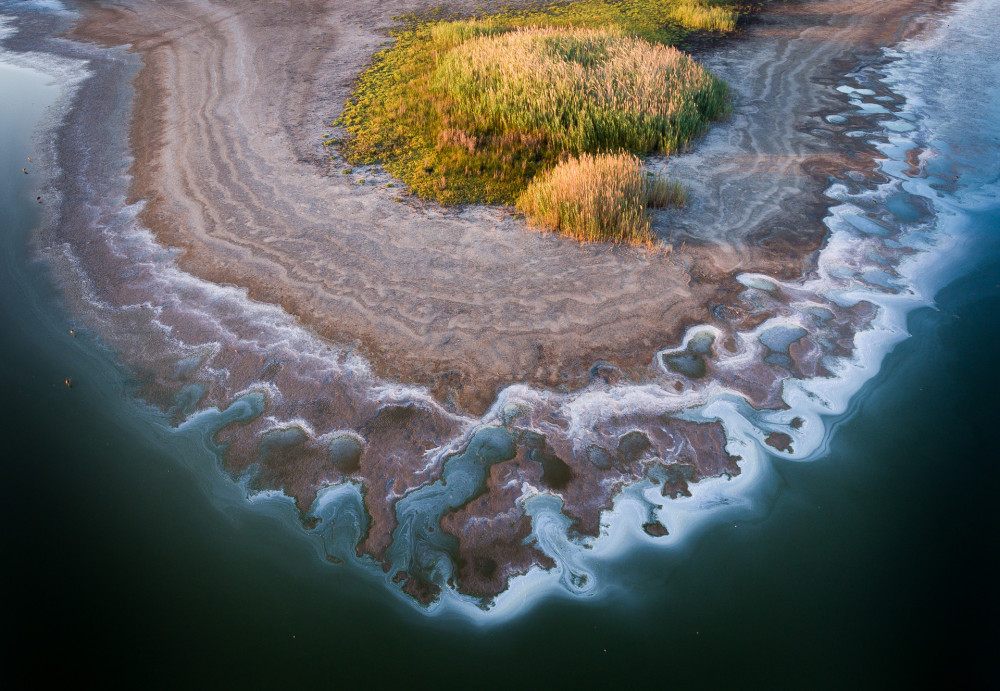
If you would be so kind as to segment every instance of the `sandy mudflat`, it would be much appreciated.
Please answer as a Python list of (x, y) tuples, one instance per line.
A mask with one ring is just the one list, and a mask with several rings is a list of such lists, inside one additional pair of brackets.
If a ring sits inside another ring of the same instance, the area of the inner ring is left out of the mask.
[(341, 108), (353, 78), (382, 41), (392, 15), (429, 6), (428, 2), (233, 2), (131, 0), (125, 3), (94, 3), (75, 35), (108, 44), (130, 43), (144, 60), (132, 133), (135, 157), (133, 198), (149, 201), (142, 218), (164, 243), (184, 249), (182, 267), (209, 280), (246, 286), (257, 299), (279, 303), (327, 338), (358, 346), (385, 377), (431, 385), (436, 395), (474, 413), (484, 410), (502, 385), (520, 381), (546, 386), (581, 386), (595, 360), (611, 361), (639, 379), (658, 348), (676, 341), (686, 325), (713, 320), (709, 309), (732, 296), (732, 272), (753, 270), (788, 276), (807, 270), (823, 236), (821, 191), (832, 173), (868, 163), (839, 153), (834, 138), (813, 131), (824, 124), (815, 115), (831, 97), (821, 78), (839, 61), (903, 35), (909, 15), (940, 3), (905, 0), (803, 2), (774, 6), (750, 26), (745, 36), (703, 56), (736, 88), (737, 115), (671, 167), (691, 185), (695, 201), (689, 210), (658, 218), (659, 230), (676, 244), (670, 255), (587, 245), (526, 231), (523, 223), (502, 209), (442, 209), (419, 201), (394, 203), (400, 189), (385, 189), (386, 176), (340, 174), (341, 162), (331, 166), (321, 140)]
[[(876, 314), (871, 302), (844, 307), (817, 298), (802, 281), (744, 296), (736, 275), (755, 271), (786, 279), (812, 275), (827, 236), (825, 191), (834, 180), (856, 190), (877, 182), (874, 146), (850, 130), (866, 126), (840, 88), (861, 66), (884, 64), (879, 48), (916, 31), (948, 2), (927, 0), (851, 2), (840, 0), (773, 3), (737, 37), (695, 48), (700, 59), (734, 86), (735, 115), (712, 129), (689, 153), (650, 163), (686, 180), (694, 198), (686, 210), (657, 216), (655, 227), (674, 248), (668, 253), (581, 244), (530, 231), (504, 208), (445, 209), (411, 198), (399, 203), (386, 175), (368, 170), (345, 176), (321, 144), (358, 74), (403, 6), (388, 3), (147, 1), (89, 4), (73, 37), (131, 47), (142, 58), (131, 125), (132, 201), (144, 202), (139, 220), (164, 244), (181, 248), (180, 266), (201, 279), (196, 287), (167, 260), (138, 254), (146, 272), (83, 207), (100, 205), (84, 183), (96, 179), (114, 190), (114, 166), (87, 154), (114, 108), (100, 88), (122, 80), (99, 76), (77, 105), (65, 145), (67, 207), (54, 241), (72, 246), (89, 278), (66, 286), (92, 285), (106, 311), (103, 333), (134, 367), (145, 397), (179, 419), (197, 406), (238, 412), (237, 398), (260, 395), (262, 408), (244, 420), (231, 417), (213, 433), (230, 471), (292, 498), (310, 525), (319, 491), (350, 481), (359, 483), (370, 524), (355, 549), (372, 557), (415, 598), (432, 601), (443, 587), (427, 547), (443, 531), (459, 541), (441, 553), (454, 562), (456, 589), (486, 599), (504, 590), (510, 576), (553, 561), (524, 537), (534, 529), (523, 496), (556, 493), (575, 534), (598, 536), (601, 518), (623, 488), (647, 478), (668, 498), (687, 493), (689, 484), (742, 472), (720, 421), (685, 422), (674, 415), (724, 388), (758, 409), (783, 409), (782, 388), (788, 378), (828, 377), (824, 356), (850, 357), (856, 335)], [(455, 506), (429, 500), (455, 452), (475, 447), (478, 434), (499, 437), (484, 491)], [(245, 286), (253, 297), (280, 305), (331, 342), (285, 330), (279, 311), (220, 295), (213, 282)], [(684, 328), (702, 323), (711, 342), (679, 344)], [(504, 403), (476, 422), (501, 386), (525, 382), (502, 393)], [(445, 407), (429, 400), (421, 388), (392, 387), (391, 380), (427, 385)], [(780, 432), (760, 440), (777, 449), (790, 447)], [(349, 355), (353, 345), (375, 366), (374, 374)], [(539, 389), (584, 386), (570, 396)], [(662, 535), (666, 527), (649, 521), (648, 534)], [(773, 321), (769, 338), (751, 331)], [(856, 252), (877, 251), (862, 239)]]

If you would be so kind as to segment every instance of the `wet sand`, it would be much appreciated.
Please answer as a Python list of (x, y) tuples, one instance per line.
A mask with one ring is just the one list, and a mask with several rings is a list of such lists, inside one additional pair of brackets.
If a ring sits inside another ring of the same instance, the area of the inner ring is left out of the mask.
[(394, 14), (428, 5), (367, 2), (139, 2), (90, 8), (73, 35), (107, 44), (130, 44), (146, 63), (137, 80), (138, 102), (132, 127), (134, 200), (148, 200), (142, 218), (163, 243), (185, 250), (179, 264), (187, 271), (216, 282), (245, 286), (257, 300), (279, 304), (333, 342), (356, 345), (384, 378), (429, 385), (438, 399), (480, 415), (503, 386), (516, 382), (559, 388), (582, 386), (597, 359), (616, 364), (633, 380), (644, 378), (657, 349), (676, 341), (687, 325), (712, 321), (711, 308), (733, 297), (732, 273), (750, 270), (788, 277), (807, 271), (824, 235), (822, 190), (833, 173), (869, 164), (839, 152), (835, 141), (815, 132), (821, 79), (837, 62), (900, 37), (928, 2), (811, 2), (772, 6), (741, 38), (722, 49), (725, 61), (708, 60), (736, 89), (737, 116), (670, 169), (692, 187), (694, 202), (686, 212), (661, 214), (656, 228), (675, 245), (671, 254), (586, 245), (529, 231), (504, 209), (445, 209), (417, 201), (397, 204), (398, 189), (385, 189), (386, 177), (361, 171), (341, 176), (342, 163), (329, 161), (321, 141), (339, 112), (354, 77), (381, 42)]
[[(558, 495), (577, 535), (599, 535), (601, 516), (623, 488), (649, 476), (667, 498), (688, 493), (688, 483), (741, 472), (720, 423), (679, 421), (672, 415), (726, 386), (757, 408), (783, 409), (782, 384), (787, 377), (824, 377), (823, 354), (850, 355), (854, 337), (875, 315), (871, 303), (826, 309), (822, 318), (799, 314), (810, 335), (784, 344), (782, 357), (769, 359), (748, 331), (812, 296), (795, 288), (755, 290), (748, 300), (734, 276), (749, 271), (789, 279), (812, 273), (827, 234), (825, 189), (836, 179), (854, 187), (874, 182), (874, 147), (847, 134), (853, 123), (830, 124), (822, 116), (850, 109), (834, 88), (839, 79), (909, 32), (945, 2), (809, 2), (772, 4), (741, 36), (700, 50), (698, 56), (734, 86), (736, 112), (685, 154), (657, 164), (691, 184), (694, 201), (684, 212), (657, 216), (656, 227), (674, 247), (668, 254), (581, 244), (529, 231), (505, 209), (444, 209), (412, 199), (398, 204), (385, 176), (364, 170), (345, 177), (321, 144), (356, 75), (384, 37), (380, 32), (402, 8), (375, 3), (138, 2), (89, 6), (72, 37), (132, 47), (146, 66), (138, 73), (131, 129), (131, 201), (142, 203), (139, 220), (165, 245), (182, 249), (177, 263), (193, 276), (246, 288), (260, 301), (276, 303), (334, 345), (323, 351), (267, 311), (158, 269), (158, 254), (136, 275), (121, 247), (73, 209), (89, 192), (70, 193), (59, 238), (73, 246), (104, 304), (140, 307), (106, 312), (102, 331), (136, 372), (144, 396), (180, 421), (197, 409), (225, 408), (216, 437), (232, 475), (249, 475), (251, 488), (284, 491), (307, 519), (321, 489), (351, 480), (363, 486), (368, 525), (356, 548), (394, 572), (404, 591), (427, 602), (439, 595), (433, 563), (419, 563), (424, 541), (399, 521), (398, 502), (441, 480), (444, 461), (465, 448), (478, 425), (500, 425), (511, 434), (511, 454), (494, 457), (483, 491), (443, 513), (426, 534), (442, 531), (458, 538), (455, 579), (460, 591), (488, 599), (505, 588), (510, 576), (553, 561), (525, 539), (530, 522), (522, 498), (540, 492)], [(95, 91), (77, 113), (79, 133), (91, 131), (103, 100)], [(707, 345), (678, 345), (686, 327), (700, 323), (715, 334)], [(234, 401), (264, 391), (261, 409), (238, 418)], [(475, 421), (503, 386), (521, 382), (487, 418)], [(573, 404), (541, 390), (589, 386)], [(386, 380), (426, 385), (444, 407), (416, 389), (392, 391)], [(93, 176), (83, 169), (63, 180), (67, 191)], [(654, 383), (657, 392), (623, 392), (627, 382)], [(409, 563), (393, 557), (392, 546), (410, 545)], [(661, 361), (656, 352), (675, 346), (681, 349)], [(662, 535), (666, 528), (649, 523), (646, 532)]]

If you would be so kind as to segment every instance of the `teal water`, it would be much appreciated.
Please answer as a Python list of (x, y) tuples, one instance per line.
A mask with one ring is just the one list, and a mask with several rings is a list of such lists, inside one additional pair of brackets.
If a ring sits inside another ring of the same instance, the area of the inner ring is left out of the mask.
[(648, 685), (708, 688), (903, 688), (944, 674), (955, 686), (990, 687), (999, 672), (990, 655), (998, 642), (996, 515), (992, 477), (1000, 379), (994, 361), (1000, 329), (1000, 211), (964, 209), (964, 260), (936, 298), (936, 309), (916, 309), (906, 321), (911, 337), (896, 347), (837, 424), (823, 457), (804, 465), (774, 458), (756, 511), (706, 529), (695, 539), (672, 551), (640, 551), (625, 559), (622, 582), (597, 602), (551, 598), (512, 622), (487, 628), (447, 616), (425, 617), (386, 597), (380, 583), (321, 561), (315, 544), (276, 510), (251, 509), (215, 468), (216, 459), (197, 435), (172, 432), (130, 399), (130, 379), (85, 329), (73, 337), (74, 319), (61, 304), (53, 280), (28, 247), (45, 206), (35, 203), (37, 176), (20, 173), (34, 149), (32, 133), (59, 91), (47, 76), (29, 70), (0, 65), (0, 235), (3, 245), (0, 291), (4, 440), (3, 529), (4, 669), (17, 687), (92, 678), (114, 686), (258, 686), (281, 682), (462, 687)]

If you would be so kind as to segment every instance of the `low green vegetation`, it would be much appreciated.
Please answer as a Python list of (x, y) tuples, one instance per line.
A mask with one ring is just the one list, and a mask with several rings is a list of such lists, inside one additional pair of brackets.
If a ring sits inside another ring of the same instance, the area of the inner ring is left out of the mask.
[[(586, 0), (462, 21), (413, 21), (394, 34), (395, 44), (377, 54), (362, 76), (338, 123), (349, 135), (341, 145), (346, 159), (356, 165), (380, 163), (415, 194), (447, 204), (466, 202), (517, 204), (535, 222), (587, 240), (650, 241), (649, 220), (643, 204), (639, 220), (625, 220), (624, 205), (602, 213), (594, 200), (613, 200), (612, 191), (634, 193), (633, 177), (643, 178), (642, 191), (634, 200), (657, 199), (656, 186), (675, 204), (681, 197), (677, 184), (645, 179), (637, 159), (625, 153), (670, 153), (682, 149), (712, 121), (728, 112), (728, 87), (674, 47), (693, 31), (733, 31), (739, 14), (733, 3), (710, 0)], [(573, 212), (563, 199), (558, 222), (543, 197), (568, 193), (585, 170), (610, 186), (607, 194), (598, 194), (590, 183), (575, 186), (593, 197)], [(594, 223), (610, 223), (614, 225), (601, 232)]]

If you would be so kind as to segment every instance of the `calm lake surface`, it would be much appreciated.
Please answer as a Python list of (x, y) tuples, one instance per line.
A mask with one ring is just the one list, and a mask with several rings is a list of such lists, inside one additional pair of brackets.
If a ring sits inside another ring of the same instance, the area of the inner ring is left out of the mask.
[(998, 629), (996, 468), (1000, 381), (996, 360), (1000, 338), (1000, 205), (965, 209), (961, 265), (936, 297), (937, 307), (915, 310), (907, 318), (910, 333), (855, 398), (852, 412), (836, 423), (823, 457), (805, 464), (775, 459), (759, 512), (703, 530), (680, 549), (639, 552), (626, 558), (622, 587), (596, 602), (550, 599), (508, 623), (486, 626), (446, 617), (426, 617), (388, 597), (377, 582), (320, 560), (315, 544), (283, 516), (247, 506), (200, 440), (169, 432), (154, 413), (137, 408), (127, 376), (85, 330), (78, 334), (44, 265), (33, 258), (29, 242), (43, 211), (31, 172), (32, 135), (60, 92), (50, 76), (0, 62), (0, 239), (2, 243), (0, 359), (6, 480), (2, 486), (4, 668), (19, 689), (50, 679), (148, 687), (261, 685), (282, 682), (490, 688), (539, 685), (778, 688), (904, 688), (937, 675), (962, 688), (996, 685)]

